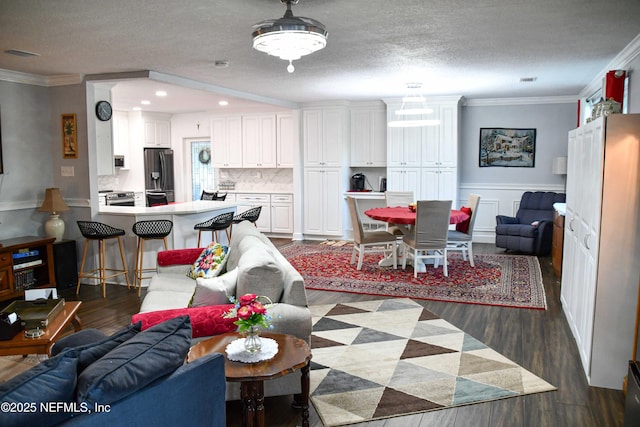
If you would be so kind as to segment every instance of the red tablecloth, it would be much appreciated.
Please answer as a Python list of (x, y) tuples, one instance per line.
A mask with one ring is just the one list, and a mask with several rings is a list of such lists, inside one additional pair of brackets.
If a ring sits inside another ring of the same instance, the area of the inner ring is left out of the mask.
[[(374, 208), (364, 211), (365, 214), (373, 219), (395, 224), (415, 224), (416, 213), (411, 211), (408, 207), (392, 207)], [(469, 219), (469, 215), (459, 210), (451, 210), (450, 220), (450, 224), (457, 224), (465, 221)]]

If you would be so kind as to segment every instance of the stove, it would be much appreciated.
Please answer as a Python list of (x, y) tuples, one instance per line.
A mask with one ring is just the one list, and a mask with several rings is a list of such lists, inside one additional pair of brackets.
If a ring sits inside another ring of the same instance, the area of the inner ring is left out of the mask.
[(135, 196), (134, 192), (130, 191), (121, 191), (119, 192), (109, 192), (105, 193), (105, 200), (107, 206), (135, 206)]

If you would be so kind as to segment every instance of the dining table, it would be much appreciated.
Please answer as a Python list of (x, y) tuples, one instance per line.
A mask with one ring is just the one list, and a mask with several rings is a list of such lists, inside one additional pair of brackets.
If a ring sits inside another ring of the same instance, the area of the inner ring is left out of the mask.
[[(416, 223), (416, 211), (407, 206), (395, 206), (393, 207), (382, 207), (372, 208), (364, 211), (364, 214), (373, 219), (389, 223), (397, 226), (405, 234), (410, 232), (410, 227)], [(456, 224), (461, 223), (470, 219), (470, 215), (460, 210), (452, 209), (449, 220), (450, 224)], [(383, 267), (387, 267), (393, 264), (390, 257), (386, 257), (380, 260), (379, 265)], [(426, 267), (420, 260), (417, 268), (420, 273), (426, 271)], [(398, 246), (398, 260), (402, 259), (404, 255)]]

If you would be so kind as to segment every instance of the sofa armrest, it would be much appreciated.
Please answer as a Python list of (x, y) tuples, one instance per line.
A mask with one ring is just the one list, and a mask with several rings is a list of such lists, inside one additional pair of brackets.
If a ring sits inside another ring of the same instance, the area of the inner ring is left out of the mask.
[(277, 303), (267, 311), (273, 318), (272, 322), (273, 328), (273, 332), (288, 334), (295, 336), (304, 340), (309, 343), (312, 330), (312, 316), (309, 308), (289, 304)]
[(226, 423), (225, 391), (226, 387), (223, 356), (218, 353), (212, 353), (182, 366), (168, 376), (111, 405), (109, 412), (96, 412), (89, 414), (83, 414), (66, 421), (63, 425), (74, 426), (108, 427), (118, 425), (152, 425), (158, 427), (171, 427), (184, 424), (187, 419), (191, 425), (225, 427)]
[(519, 218), (515, 217), (511, 217), (503, 215), (497, 215), (496, 218), (496, 223), (499, 224), (519, 224), (520, 222)]
[(538, 230), (538, 238), (536, 243), (535, 254), (540, 256), (544, 256), (548, 255), (551, 251), (552, 244), (553, 226), (553, 220), (540, 220), (537, 228)]

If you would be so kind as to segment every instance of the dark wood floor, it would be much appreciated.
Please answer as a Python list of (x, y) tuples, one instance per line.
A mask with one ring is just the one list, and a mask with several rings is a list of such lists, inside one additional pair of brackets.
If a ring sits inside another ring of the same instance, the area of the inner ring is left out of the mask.
[[(540, 258), (548, 307), (546, 311), (426, 301), (417, 301), (426, 308), (557, 387), (557, 391), (519, 397), (408, 416), (358, 424), (365, 427), (422, 426), (503, 426), (508, 427), (527, 426), (621, 426), (623, 422), (624, 398), (621, 391), (589, 387), (579, 359), (577, 349), (561, 308), (560, 299), (560, 284), (553, 275), (549, 258)], [(132, 315), (138, 311), (139, 300), (135, 291), (118, 286), (108, 286), (106, 301), (97, 287), (83, 286), (79, 296), (83, 302), (79, 314), (84, 326), (98, 328), (108, 333), (113, 332), (129, 322)], [(299, 422), (300, 411), (290, 407), (290, 397), (266, 398), (266, 426), (296, 426)], [(308, 300), (311, 305), (372, 300), (382, 297), (308, 290)], [(239, 426), (240, 408), (239, 402), (229, 402), (227, 406), (228, 426)], [(475, 244), (475, 253), (503, 253), (490, 244)], [(318, 427), (323, 425), (313, 407), (311, 407), (311, 426)], [(61, 294), (70, 300), (75, 299), (74, 289), (70, 289)], [(280, 239), (274, 241), (278, 246), (289, 242)]]

